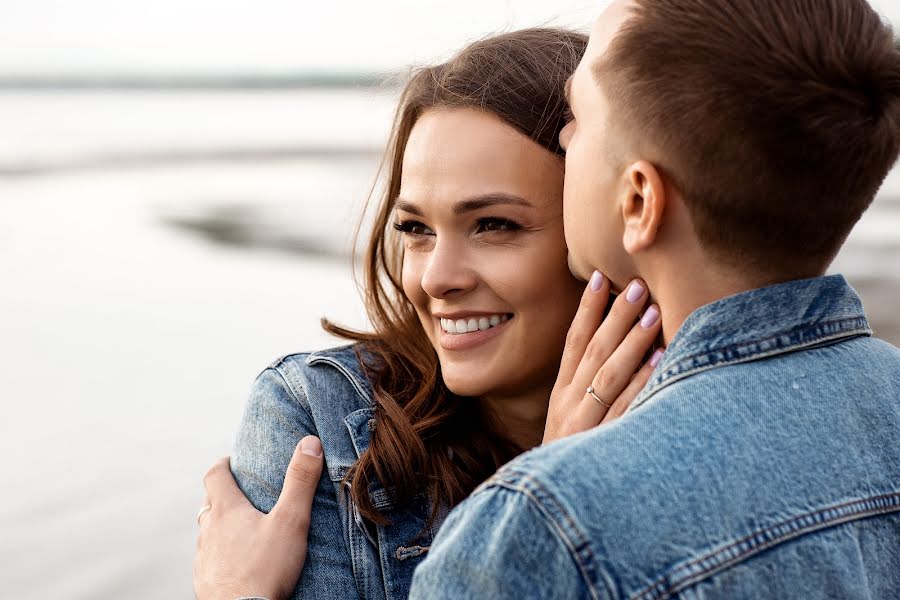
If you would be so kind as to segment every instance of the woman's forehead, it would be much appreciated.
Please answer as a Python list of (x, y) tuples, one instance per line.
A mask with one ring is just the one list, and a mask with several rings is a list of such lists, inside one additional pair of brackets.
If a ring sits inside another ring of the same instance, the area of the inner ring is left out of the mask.
[(495, 194), (523, 197), (538, 206), (554, 198), (561, 199), (562, 185), (562, 160), (492, 114), (467, 108), (447, 110), (432, 110), (423, 115), (412, 129), (404, 154), (400, 198), (413, 203), (432, 202), (440, 203)]

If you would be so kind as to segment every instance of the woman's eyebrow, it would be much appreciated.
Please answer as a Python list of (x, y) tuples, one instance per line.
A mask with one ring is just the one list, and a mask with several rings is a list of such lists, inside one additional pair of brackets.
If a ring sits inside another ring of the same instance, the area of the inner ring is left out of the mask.
[[(481, 209), (499, 205), (513, 205), (529, 207), (535, 207), (532, 203), (525, 199), (516, 195), (500, 192), (495, 192), (476, 196), (461, 201), (454, 205), (453, 212), (458, 215)], [(398, 199), (395, 205), (395, 209), (401, 211), (420, 216), (425, 216), (420, 208), (410, 201)]]
[(398, 199), (395, 204), (394, 208), (397, 210), (407, 212), (419, 216), (424, 216), (422, 211), (414, 203), (407, 201)]
[(468, 212), (499, 205), (513, 205), (529, 207), (533, 207), (533, 204), (520, 196), (504, 193), (491, 193), (478, 196), (461, 201), (454, 206), (454, 213), (458, 215)]

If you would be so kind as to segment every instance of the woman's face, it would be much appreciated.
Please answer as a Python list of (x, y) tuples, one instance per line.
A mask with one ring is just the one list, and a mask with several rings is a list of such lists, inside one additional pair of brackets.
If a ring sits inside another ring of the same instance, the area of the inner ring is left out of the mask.
[(404, 154), (400, 191), (395, 210), (396, 227), (403, 233), (405, 247), (402, 276), (403, 290), (416, 309), (422, 325), (437, 352), (445, 384), (454, 393), (465, 396), (514, 395), (550, 388), (555, 380), (566, 334), (584, 286), (568, 272), (562, 213), (563, 161), (492, 114), (466, 109), (432, 109), (421, 116), (412, 129)]

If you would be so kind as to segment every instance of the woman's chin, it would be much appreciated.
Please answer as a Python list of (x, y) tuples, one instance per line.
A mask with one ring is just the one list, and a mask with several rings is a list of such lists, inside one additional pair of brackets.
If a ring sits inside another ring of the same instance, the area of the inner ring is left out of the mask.
[(486, 380), (490, 378), (484, 377), (473, 378), (470, 376), (467, 377), (462, 374), (455, 376), (451, 374), (443, 373), (444, 383), (448, 390), (457, 396), (470, 397), (479, 397), (487, 395), (497, 386), (492, 384), (493, 382)]

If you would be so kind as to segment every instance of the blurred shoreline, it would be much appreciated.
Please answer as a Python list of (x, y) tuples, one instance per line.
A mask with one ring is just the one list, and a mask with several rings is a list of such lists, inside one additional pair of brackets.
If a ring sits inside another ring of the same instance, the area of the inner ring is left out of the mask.
[(55, 93), (77, 91), (110, 92), (128, 91), (165, 93), (191, 91), (242, 92), (250, 90), (271, 92), (284, 91), (307, 91), (317, 89), (331, 90), (377, 88), (394, 88), (399, 86), (402, 79), (399, 73), (348, 72), (322, 71), (260, 75), (254, 74), (231, 73), (194, 75), (172, 74), (144, 75), (137, 76), (128, 74), (102, 73), (91, 75), (71, 75), (47, 73), (16, 76), (0, 75), (0, 92), (5, 93), (38, 91)]
[[(253, 377), (279, 355), (342, 344), (319, 328), (322, 315), (352, 327), (366, 327), (366, 317), (350, 269), (350, 237), (374, 181), (396, 101), (395, 93), (378, 88), (274, 92), (156, 91), (0, 92), (0, 282), (0, 392), (6, 401), (0, 427), (0, 452), (13, 459), (0, 472), (0, 487), (14, 491), (0, 498), (0, 571), (4, 592), (21, 600), (121, 598), (144, 599), (191, 597), (190, 568), (202, 472), (218, 457), (228, 453)], [(842, 271), (861, 294), (876, 335), (900, 346), (900, 268), (900, 172), (895, 170), (835, 261), (832, 271)]]

